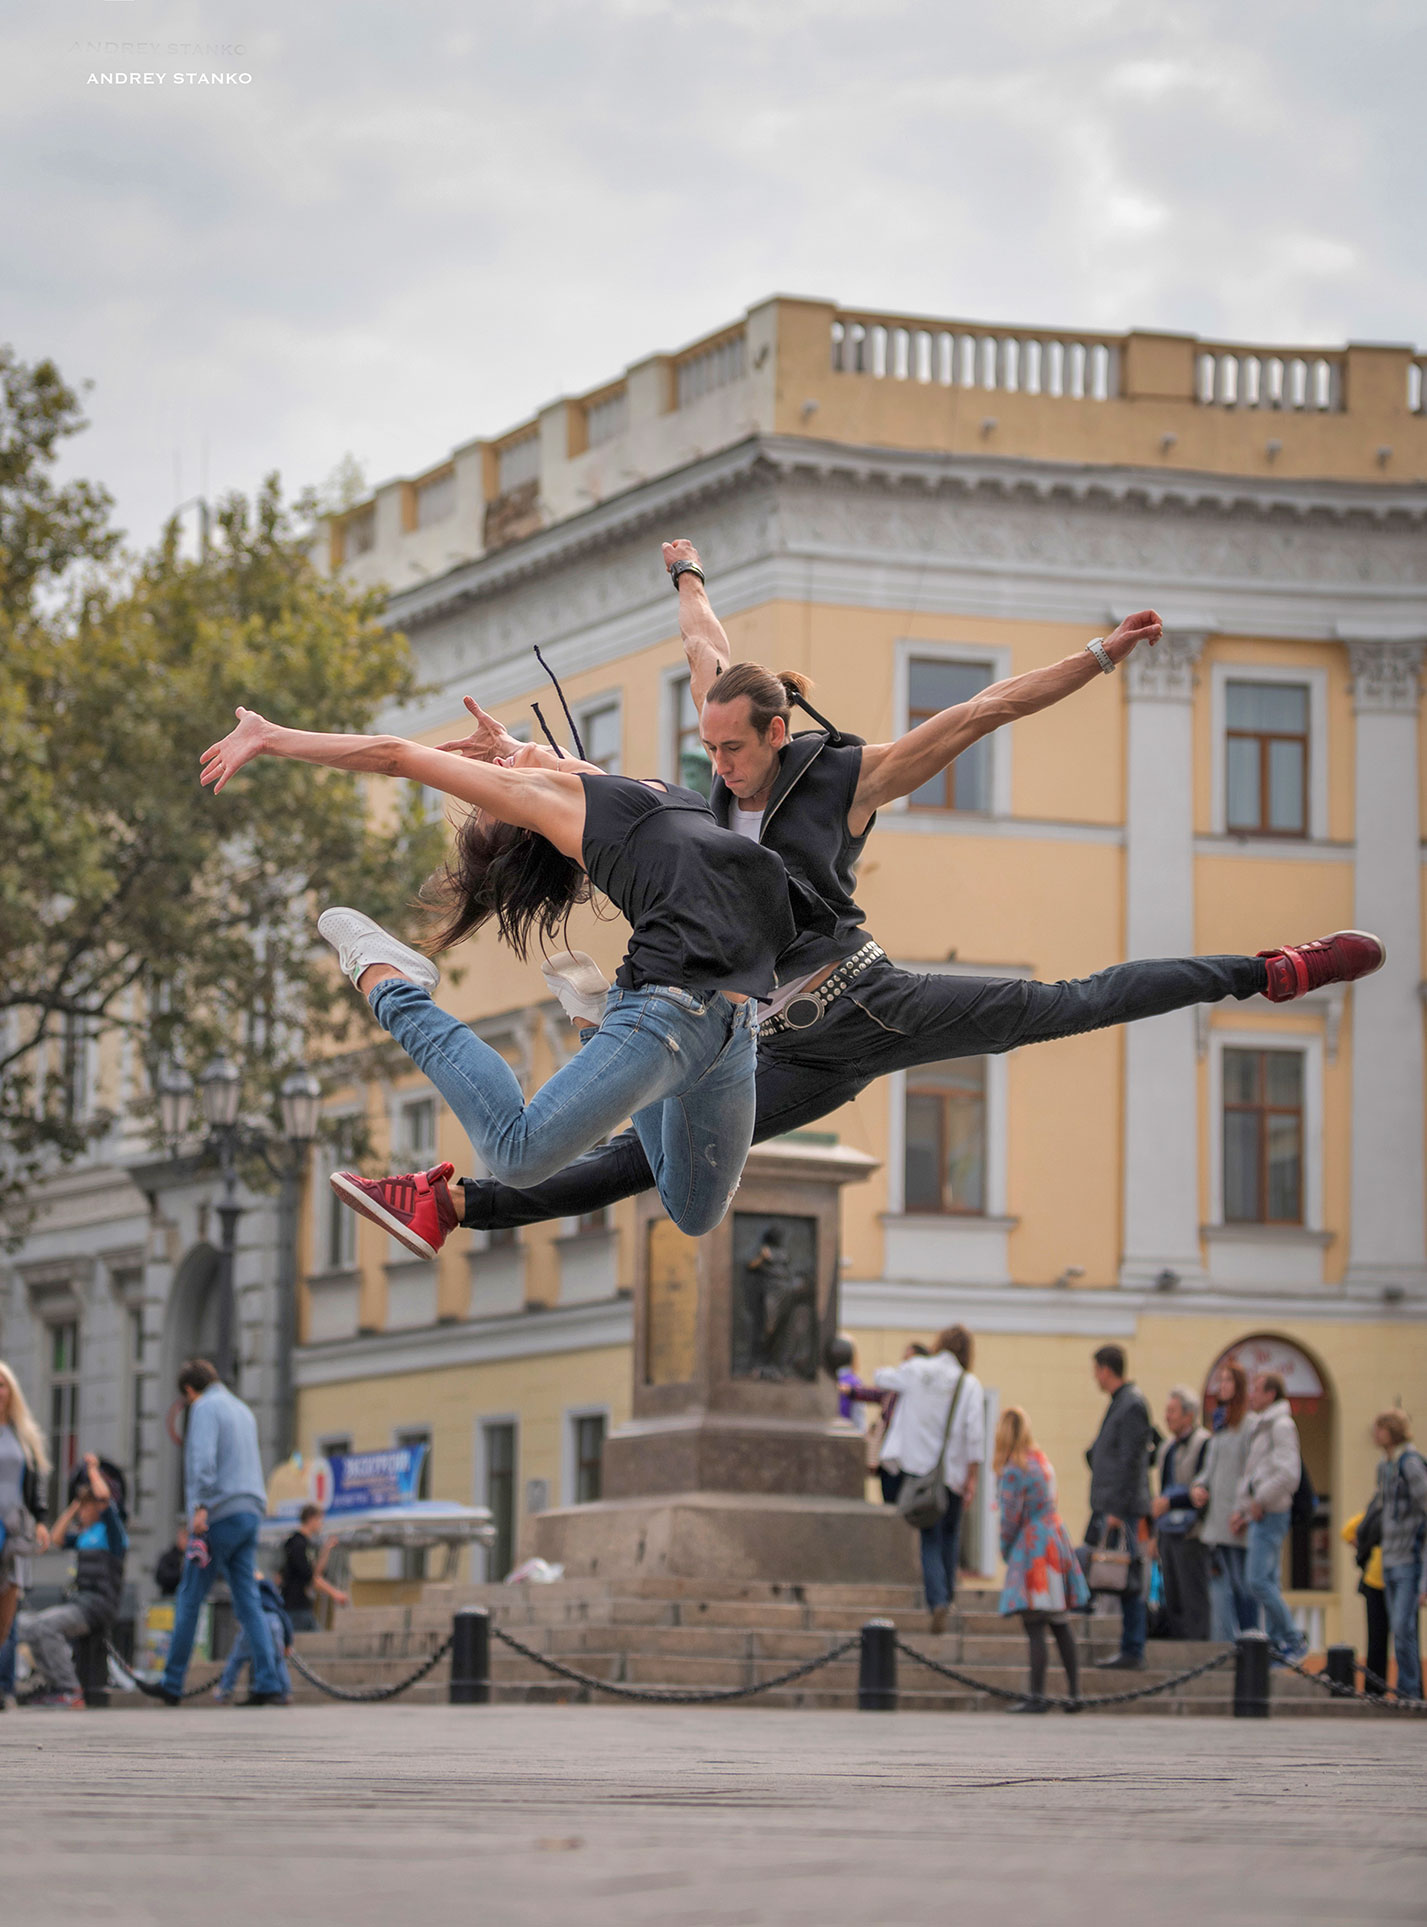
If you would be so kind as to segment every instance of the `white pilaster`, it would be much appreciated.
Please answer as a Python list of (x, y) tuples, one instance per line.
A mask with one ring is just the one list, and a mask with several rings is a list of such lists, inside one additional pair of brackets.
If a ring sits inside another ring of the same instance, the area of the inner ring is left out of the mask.
[[(1202, 627), (1168, 630), (1153, 650), (1139, 649), (1127, 665), (1128, 733), (1127, 781), (1126, 954), (1131, 959), (1194, 953), (1192, 708), (1196, 665), (1208, 633)], [(1124, 1222), (1120, 1283), (1141, 1287), (1168, 1270), (1188, 1285), (1204, 1279), (1199, 1233), (1197, 1065), (1195, 1012), (1188, 1009), (1128, 1025), (1125, 1034)]]
[(1346, 1288), (1355, 1297), (1427, 1293), (1427, 1227), (1424, 1223), (1424, 1063), (1421, 979), (1421, 869), (1418, 774), (1419, 671), (1425, 644), (1420, 640), (1365, 640), (1349, 642), (1356, 724), (1355, 922), (1384, 938), (1388, 958), (1382, 971), (1352, 988), (1352, 1130), (1351, 1219)]

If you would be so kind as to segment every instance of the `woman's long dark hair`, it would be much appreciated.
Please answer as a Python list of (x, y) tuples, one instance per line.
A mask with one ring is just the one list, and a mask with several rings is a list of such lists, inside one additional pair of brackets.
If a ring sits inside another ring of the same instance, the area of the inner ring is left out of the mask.
[(493, 819), (475, 810), (459, 826), (451, 855), (443, 870), (433, 875), (422, 894), (428, 908), (444, 918), (428, 947), (437, 952), (451, 948), (494, 917), (502, 940), (524, 961), (528, 956), (532, 934), (543, 940), (562, 938), (571, 909), (589, 899), (590, 882), (583, 868), (534, 831)]

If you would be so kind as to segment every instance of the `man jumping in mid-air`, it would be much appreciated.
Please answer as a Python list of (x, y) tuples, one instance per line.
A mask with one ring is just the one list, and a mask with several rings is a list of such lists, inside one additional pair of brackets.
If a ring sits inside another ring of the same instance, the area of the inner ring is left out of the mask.
[[(711, 607), (694, 546), (680, 539), (662, 550), (679, 598), (680, 624), (703, 741), (715, 771), (711, 800), (718, 822), (775, 850), (801, 891), (794, 907), (798, 933), (778, 962), (778, 993), (761, 1007), (758, 1037), (755, 1142), (803, 1127), (849, 1101), (880, 1076), (930, 1062), (995, 1053), (1231, 997), (1287, 1001), (1327, 983), (1355, 980), (1381, 967), (1385, 950), (1377, 937), (1354, 931), (1245, 956), (1141, 960), (1115, 965), (1084, 979), (1057, 983), (911, 972), (896, 967), (868, 935), (853, 895), (854, 871), (879, 808), (914, 793), (979, 739), (1007, 723), (1049, 707), (1122, 664), (1140, 644), (1152, 647), (1162, 633), (1159, 617), (1151, 610), (1130, 615), (1112, 632), (1055, 664), (1010, 678), (931, 718), (892, 743), (869, 745), (827, 726), (793, 736), (790, 714), (812, 687), (804, 677), (731, 661), (727, 638)], [(463, 1180), (465, 1225), (494, 1230), (589, 1212), (651, 1187), (652, 1172), (633, 1131), (591, 1151), (549, 1180), (524, 1191), (487, 1180)], [(471, 736), (442, 747), (479, 760), (494, 760), (516, 752), (520, 745), (468, 698), (478, 726)]]

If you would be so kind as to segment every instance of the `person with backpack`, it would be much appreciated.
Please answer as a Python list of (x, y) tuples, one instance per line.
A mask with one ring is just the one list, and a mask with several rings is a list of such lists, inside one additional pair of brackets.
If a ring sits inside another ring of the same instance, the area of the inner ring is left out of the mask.
[(50, 1544), (74, 1549), (76, 1556), (75, 1582), (71, 1595), (55, 1606), (37, 1612), (21, 1611), (15, 1622), (16, 1639), (28, 1645), (36, 1669), (49, 1681), (49, 1691), (27, 1702), (41, 1709), (83, 1710), (85, 1703), (70, 1642), (109, 1628), (119, 1609), (128, 1542), (116, 1494), (94, 1454), (87, 1453), (75, 1478), (71, 1500), (54, 1525)]
[[(1250, 1419), (1245, 1465), (1229, 1524), (1231, 1531), (1248, 1530), (1246, 1577), (1249, 1592), (1261, 1608), (1265, 1630), (1277, 1657), (1294, 1663), (1307, 1653), (1309, 1644), (1292, 1619), (1281, 1589), (1282, 1550), (1305, 1479), (1299, 1437), (1282, 1377), (1274, 1371), (1256, 1375), (1249, 1390)], [(1313, 1505), (1310, 1486), (1307, 1504)]]
[(970, 1370), (974, 1342), (966, 1328), (955, 1324), (938, 1335), (932, 1357), (910, 1356), (897, 1366), (877, 1369), (875, 1386), (897, 1394), (897, 1467), (903, 1477), (896, 1504), (919, 1532), (924, 1591), (933, 1635), (945, 1631), (956, 1588), (961, 1523), (965, 1508), (974, 1498), (985, 1449), (983, 1389)]
[(1365, 1684), (1368, 1691), (1379, 1693), (1387, 1691), (1387, 1672), (1391, 1630), (1383, 1581), (1382, 1554), (1382, 1514), (1381, 1501), (1376, 1491), (1366, 1508), (1346, 1521), (1341, 1536), (1352, 1548), (1360, 1576), (1357, 1588), (1364, 1600), (1367, 1638), (1364, 1661)]
[(997, 1475), (1001, 1551), (1007, 1572), (998, 1608), (1002, 1614), (1019, 1613), (1025, 1626), (1030, 1650), (1029, 1694), (1009, 1710), (1020, 1713), (1046, 1712), (1047, 1628), (1054, 1638), (1065, 1674), (1070, 1710), (1077, 1710), (1080, 1698), (1079, 1659), (1068, 1615), (1089, 1605), (1091, 1595), (1056, 1507), (1056, 1480), (1053, 1467), (1035, 1443), (1025, 1411), (1013, 1405), (1002, 1414), (996, 1431), (993, 1467)]
[(1423, 1550), (1427, 1532), (1427, 1464), (1411, 1440), (1411, 1422), (1399, 1407), (1380, 1412), (1374, 1424), (1374, 1437), (1384, 1457), (1378, 1468), (1377, 1497), (1380, 1503), (1383, 1584), (1396, 1662), (1396, 1693), (1399, 1700), (1420, 1700), (1422, 1696), (1418, 1611), (1423, 1585)]
[[(286, 1660), (291, 1655), (295, 1636), (293, 1623), (272, 1580), (262, 1575), (257, 1582), (259, 1599), (270, 1637), (275, 1668), (282, 1683), (284, 1699), (291, 1698), (291, 1682)], [(252, 1654), (245, 1630), (240, 1624), (235, 1641), (213, 1695), (216, 1702), (225, 1703), (232, 1700), (242, 1668), (251, 1664)]]

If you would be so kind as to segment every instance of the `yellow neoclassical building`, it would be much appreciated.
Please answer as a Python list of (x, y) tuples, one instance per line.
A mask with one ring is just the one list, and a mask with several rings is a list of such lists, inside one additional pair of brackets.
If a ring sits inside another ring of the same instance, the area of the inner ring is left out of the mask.
[[(1234, 1003), (883, 1080), (815, 1128), (878, 1161), (871, 1181), (844, 1192), (840, 1314), (865, 1374), (955, 1318), (971, 1327), (990, 1404), (1022, 1403), (1057, 1467), (1071, 1523), (1085, 1512), (1084, 1450), (1101, 1415), (1088, 1355), (1113, 1338), (1158, 1411), (1171, 1385), (1198, 1387), (1228, 1349), (1288, 1374), (1321, 1511), (1292, 1547), (1292, 1597), (1314, 1636), (1363, 1639), (1353, 1565), (1336, 1529), (1372, 1488), (1371, 1416), (1400, 1401), (1427, 1423), (1427, 1244), (1424, 1197), (1421, 663), (1427, 636), (1427, 438), (1422, 357), (1403, 347), (1292, 348), (990, 327), (775, 298), (700, 341), (384, 487), (322, 532), (323, 562), (392, 591), (390, 617), (410, 638), (427, 694), (388, 725), (440, 742), (472, 693), (518, 730), (545, 689), (533, 645), (559, 673), (593, 758), (632, 774), (694, 775), (700, 754), (660, 539), (694, 537), (735, 654), (811, 674), (822, 711), (873, 742), (991, 682), (1056, 660), (1146, 604), (1164, 615), (1165, 640), (1123, 672), (990, 739), (874, 827), (858, 877), (869, 930), (894, 960), (919, 970), (1067, 978), (1134, 956), (1254, 950), (1358, 924), (1385, 936), (1390, 959), (1377, 978), (1288, 1004)], [(460, 1233), (426, 1266), (327, 1199), (311, 1187), (297, 1380), (303, 1449), (428, 1439), (431, 1492), (491, 1504), (501, 1530), (488, 1570), (508, 1567), (532, 1512), (599, 1496), (602, 1439), (630, 1410), (634, 1205), (501, 1235)], [(534, 1085), (561, 1060), (572, 1035), (538, 977), (484, 936), (466, 950), (442, 995)], [(332, 1087), (332, 1116), (364, 1114), (383, 1163), (472, 1162), (462, 1132), (417, 1074)], [(620, 927), (585, 916), (572, 939), (612, 966)], [(994, 1571), (994, 1528), (983, 1503), (968, 1553)]]

